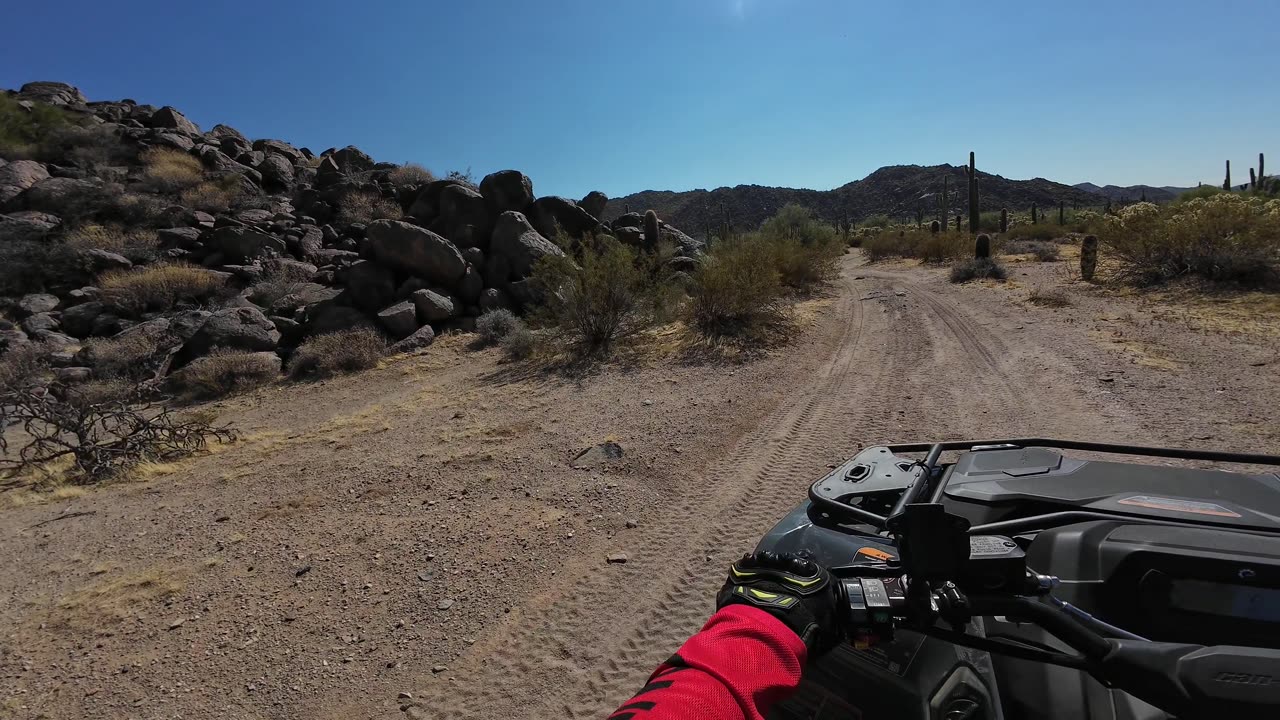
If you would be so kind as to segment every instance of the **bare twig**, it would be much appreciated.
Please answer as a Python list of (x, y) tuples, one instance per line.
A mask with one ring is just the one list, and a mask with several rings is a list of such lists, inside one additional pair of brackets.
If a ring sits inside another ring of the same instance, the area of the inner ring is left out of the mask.
[(78, 517), (96, 515), (96, 511), (80, 511), (63, 514), (40, 522), (28, 527), (27, 530), (32, 529), (53, 523), (62, 520)]

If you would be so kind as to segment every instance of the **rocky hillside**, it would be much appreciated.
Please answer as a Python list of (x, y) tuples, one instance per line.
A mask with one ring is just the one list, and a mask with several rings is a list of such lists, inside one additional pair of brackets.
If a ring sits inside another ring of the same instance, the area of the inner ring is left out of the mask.
[[(885, 166), (865, 178), (828, 191), (766, 187), (755, 185), (683, 192), (647, 191), (611, 200), (604, 212), (605, 219), (615, 217), (627, 211), (652, 208), (663, 218), (699, 237), (705, 237), (708, 228), (719, 228), (726, 209), (735, 228), (755, 228), (788, 203), (796, 203), (814, 211), (819, 217), (834, 223), (846, 218), (855, 223), (873, 215), (886, 214), (894, 218), (914, 217), (919, 205), (927, 217), (934, 217), (945, 177), (949, 178), (948, 214), (952, 216), (963, 211), (968, 200), (958, 192), (966, 186), (966, 168), (949, 165), (927, 166)], [(1095, 194), (1039, 178), (1025, 181), (1012, 180), (979, 171), (980, 203), (983, 210), (1025, 210), (1035, 203), (1043, 209), (1065, 201), (1069, 207), (1102, 205), (1107, 199)]]
[(1171, 202), (1182, 193), (1195, 188), (1165, 187), (1158, 187), (1146, 185), (1118, 186), (1114, 185), (1098, 186), (1092, 183), (1081, 183), (1073, 186), (1081, 190), (1101, 195), (1115, 202), (1123, 203), (1140, 201), (1145, 198), (1149, 202), (1160, 203)]
[[(475, 316), (491, 308), (520, 308), (533, 298), (528, 276), (539, 257), (564, 253), (553, 240), (561, 232), (572, 239), (604, 231), (631, 243), (646, 244), (640, 215), (617, 217), (609, 228), (599, 221), (608, 198), (593, 192), (580, 202), (560, 197), (537, 197), (532, 180), (517, 170), (498, 171), (474, 185), (465, 179), (437, 179), (420, 167), (380, 163), (354, 146), (315, 152), (273, 138), (250, 139), (226, 124), (203, 130), (176, 109), (123, 101), (89, 102), (78, 89), (62, 83), (36, 82), (0, 94), (0, 351), (37, 340), (58, 351), (53, 358), (73, 377), (94, 374), (90, 338), (144, 337), (159, 349), (155, 373), (160, 376), (221, 348), (275, 354), (284, 360), (307, 337), (349, 328), (375, 327), (404, 351), (429, 344), (437, 332), (472, 328)], [(701, 244), (664, 223), (660, 232), (691, 262), (702, 253)]]

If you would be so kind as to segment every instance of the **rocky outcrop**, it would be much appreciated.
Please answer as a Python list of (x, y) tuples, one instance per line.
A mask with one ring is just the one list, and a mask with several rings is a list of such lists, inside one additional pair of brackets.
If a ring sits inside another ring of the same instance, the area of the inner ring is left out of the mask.
[(372, 255), (378, 262), (405, 273), (423, 278), (434, 284), (451, 286), (461, 279), (466, 270), (466, 265), (457, 247), (442, 237), (424, 228), (400, 221), (380, 220), (369, 225), (366, 232)]
[(540, 234), (523, 214), (511, 211), (503, 213), (498, 219), (490, 244), (487, 279), (494, 286), (509, 280), (527, 277), (538, 260), (546, 256), (564, 256), (564, 251)]

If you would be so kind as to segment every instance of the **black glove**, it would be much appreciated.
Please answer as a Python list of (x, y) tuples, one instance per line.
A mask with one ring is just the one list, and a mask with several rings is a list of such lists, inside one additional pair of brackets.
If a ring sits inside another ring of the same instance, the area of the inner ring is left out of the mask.
[(745, 555), (731, 566), (727, 582), (717, 596), (717, 609), (732, 604), (748, 604), (768, 612), (793, 630), (807, 646), (812, 656), (821, 655), (838, 645), (844, 634), (839, 619), (837, 588), (828, 571), (812, 561), (789, 554), (777, 555), (769, 551)]

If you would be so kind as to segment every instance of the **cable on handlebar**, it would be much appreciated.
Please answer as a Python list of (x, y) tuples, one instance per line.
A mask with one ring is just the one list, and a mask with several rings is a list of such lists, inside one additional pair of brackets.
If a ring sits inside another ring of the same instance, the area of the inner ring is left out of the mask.
[(1091, 664), (1085, 657), (1050, 652), (1003, 640), (980, 637), (961, 632), (933, 626), (925, 628), (917, 628), (918, 632), (953, 644), (1005, 655), (1016, 658), (1082, 670), (1090, 670)]
[(1064, 611), (1024, 597), (1011, 597), (987, 595), (983, 596), (969, 595), (968, 600), (970, 615), (999, 615), (1025, 619), (1038, 625), (1081, 653), (1090, 660), (1099, 660), (1111, 652), (1111, 646), (1104, 637), (1082, 625)]
[(1050, 595), (1045, 598), (1052, 604), (1070, 615), (1086, 627), (1106, 636), (1138, 641), (1149, 642), (1147, 638), (1141, 636), (1110, 624), (1096, 617), (1077, 607)]

